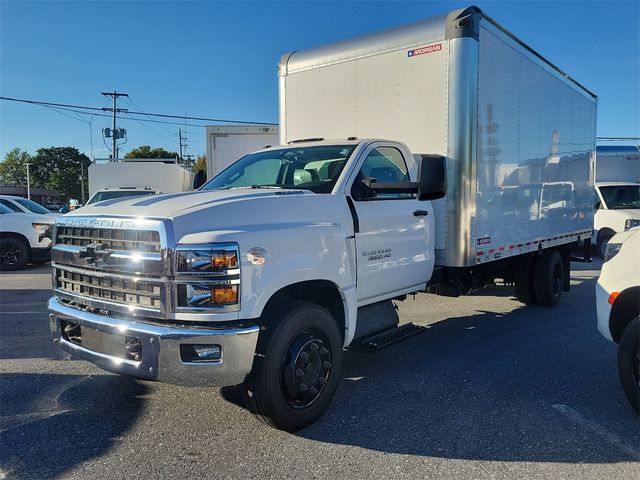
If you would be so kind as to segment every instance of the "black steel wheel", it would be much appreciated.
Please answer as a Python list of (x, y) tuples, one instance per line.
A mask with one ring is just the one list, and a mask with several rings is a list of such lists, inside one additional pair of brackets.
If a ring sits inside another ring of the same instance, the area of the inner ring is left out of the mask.
[(335, 320), (327, 310), (318, 305), (305, 302), (292, 302), (265, 318), (266, 329), (261, 332), (253, 368), (243, 385), (243, 393), (247, 406), (259, 419), (276, 428), (292, 432), (305, 427), (316, 421), (329, 406), (339, 382), (343, 339)]
[(284, 357), (281, 369), (283, 394), (289, 405), (294, 408), (306, 408), (319, 398), (324, 389), (331, 371), (331, 352), (327, 347), (328, 341), (322, 332), (312, 330), (302, 332), (291, 341)]
[(29, 249), (25, 242), (17, 238), (5, 238), (0, 240), (0, 270), (10, 271), (24, 268), (29, 260)]
[(619, 376), (623, 389), (628, 400), (636, 413), (640, 413), (640, 315), (630, 322), (625, 329), (619, 343), (618, 354), (618, 370)]

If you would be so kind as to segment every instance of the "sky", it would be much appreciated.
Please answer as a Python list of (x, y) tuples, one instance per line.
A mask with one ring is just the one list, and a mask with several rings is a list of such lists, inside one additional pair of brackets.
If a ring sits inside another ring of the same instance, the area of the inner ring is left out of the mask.
[[(120, 99), (118, 107), (149, 112), (274, 123), (278, 121), (277, 63), (283, 53), (313, 47), (408, 23), (470, 5), (466, 2), (316, 1), (254, 2), (116, 1), (53, 2), (0, 0), (0, 96), (110, 108), (110, 101), (99, 92), (115, 90), (129, 94), (131, 100)], [(598, 136), (640, 136), (640, 1), (501, 1), (476, 1), (476, 5), (541, 54), (598, 95)], [(71, 145), (98, 159), (110, 155), (100, 130), (111, 125), (111, 119), (51, 110), (44, 107), (0, 101), (0, 158), (15, 147), (34, 153), (40, 147)], [(204, 128), (195, 126), (213, 122), (167, 120), (178, 124), (158, 124), (125, 118), (117, 123), (128, 131), (128, 143), (120, 148), (120, 155), (137, 146), (145, 144), (177, 152), (179, 146), (178, 129), (186, 130), (188, 154), (202, 154), (206, 150)]]

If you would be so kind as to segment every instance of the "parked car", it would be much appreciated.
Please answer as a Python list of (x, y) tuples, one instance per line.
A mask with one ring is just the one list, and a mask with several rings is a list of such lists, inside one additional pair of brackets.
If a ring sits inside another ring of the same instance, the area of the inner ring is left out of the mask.
[(58, 213), (62, 213), (64, 214), (69, 212), (70, 211), (70, 207), (65, 203), (61, 202), (48, 202), (43, 205), (47, 209), (51, 212)]
[(0, 204), (6, 207), (16, 213), (23, 213), (45, 215), (51, 215), (52, 213), (50, 210), (32, 200), (23, 197), (8, 195), (0, 195)]
[(640, 228), (633, 228), (627, 231), (617, 234), (608, 241), (604, 256), (602, 271), (596, 286), (596, 293), (598, 328), (601, 334), (606, 338), (618, 344), (618, 373), (624, 392), (635, 411), (639, 414), (640, 406)]
[(25, 267), (29, 263), (40, 264), (49, 261), (51, 254), (53, 225), (56, 217), (50, 214), (17, 213), (0, 203), (0, 270), (18, 270)]

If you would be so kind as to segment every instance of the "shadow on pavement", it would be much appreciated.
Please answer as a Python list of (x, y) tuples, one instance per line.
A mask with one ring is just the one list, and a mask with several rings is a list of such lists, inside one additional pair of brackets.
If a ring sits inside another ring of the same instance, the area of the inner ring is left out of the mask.
[[(629, 452), (640, 445), (640, 423), (626, 402), (617, 379), (615, 363), (615, 346), (602, 338), (596, 330), (594, 306), (583, 302), (593, 302), (594, 278), (574, 287), (557, 308), (521, 307), (504, 314), (482, 311), (470, 316), (450, 318), (434, 324), (425, 332), (372, 355), (346, 351), (338, 392), (327, 413), (311, 426), (296, 434), (319, 442), (354, 446), (388, 453), (472, 460), (578, 463), (609, 463), (635, 460)], [(562, 414), (566, 407), (604, 428), (599, 432)], [(238, 388), (223, 390), (224, 398), (241, 405)]]
[(47, 303), (52, 294), (50, 289), (18, 289), (16, 290), (3, 290), (0, 294), (0, 359), (23, 358), (62, 358), (61, 350), (53, 344), (49, 329), (47, 309)]
[[(0, 469), (10, 478), (29, 478), (40, 479), (58, 476), (87, 460), (104, 454), (119, 438), (127, 433), (143, 410), (144, 400), (140, 397), (148, 392), (145, 385), (125, 377), (110, 375), (88, 376), (44, 374), (2, 374), (0, 378), (0, 403), (1, 407), (0, 426)], [(43, 448), (43, 438), (48, 438), (47, 448)]]

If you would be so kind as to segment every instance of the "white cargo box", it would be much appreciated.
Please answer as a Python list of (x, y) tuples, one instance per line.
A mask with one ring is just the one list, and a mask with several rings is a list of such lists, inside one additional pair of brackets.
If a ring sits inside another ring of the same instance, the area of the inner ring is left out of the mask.
[(223, 125), (221, 126), (211, 125), (206, 127), (207, 155), (207, 176), (210, 178), (243, 156), (261, 149), (268, 145), (277, 145), (279, 140), (278, 127), (274, 126)]
[(181, 166), (173, 159), (130, 159), (114, 161), (97, 161), (88, 168), (89, 188), (89, 199), (96, 192), (108, 188), (133, 187), (145, 187), (165, 193), (169, 193), (190, 191), (193, 186), (193, 173)]
[(406, 26), (315, 49), (283, 55), (279, 68), (281, 143), (303, 138), (383, 138), (405, 142), (414, 154), (438, 154), (447, 157), (448, 191), (446, 198), (436, 202), (436, 264), (463, 267), (545, 247), (590, 237), (593, 222), (596, 109), (597, 97), (474, 7)]
[(595, 177), (596, 182), (635, 182), (640, 183), (640, 146), (626, 146), (605, 145), (601, 146), (597, 146)]

